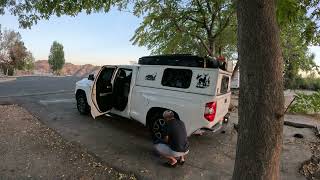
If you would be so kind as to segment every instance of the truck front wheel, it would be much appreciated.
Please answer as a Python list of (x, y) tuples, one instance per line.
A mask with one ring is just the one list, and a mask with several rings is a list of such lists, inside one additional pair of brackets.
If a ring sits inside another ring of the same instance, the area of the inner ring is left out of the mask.
[(77, 104), (77, 108), (80, 114), (85, 115), (89, 114), (90, 110), (90, 108), (87, 102), (86, 95), (83, 93), (79, 93), (76, 97)]

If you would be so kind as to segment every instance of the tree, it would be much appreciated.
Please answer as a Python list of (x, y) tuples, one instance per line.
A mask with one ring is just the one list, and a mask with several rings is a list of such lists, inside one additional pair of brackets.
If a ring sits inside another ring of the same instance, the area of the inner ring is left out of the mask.
[[(320, 30), (319, 26), (320, 14), (320, 0), (277, 0), (277, 5), (276, 12), (277, 22), (280, 27), (281, 37), (280, 35), (281, 43), (281, 47), (283, 51), (284, 68), (285, 87), (289, 88), (292, 87), (292, 84), (297, 77), (298, 70), (305, 70), (307, 71), (311, 69), (318, 68), (315, 63), (312, 55), (308, 51), (308, 46), (320, 44)], [(239, 68), (237, 63), (237, 65), (235, 69)]]
[(35, 59), (30, 51), (28, 51), (24, 61), (25, 62), (24, 66), (24, 70), (30, 71), (34, 69), (35, 64), (33, 63), (35, 63)]
[(207, 55), (214, 56), (217, 54), (221, 54), (226, 52), (230, 54), (236, 52), (236, 29), (235, 8), (232, 0), (214, 0), (216, 1), (202, 0), (176, 1), (175, 0), (161, 1), (146, 1), (137, 1), (134, 7), (134, 14), (138, 16), (144, 15), (144, 19), (141, 25), (135, 32), (135, 34), (132, 39), (134, 44), (141, 46), (146, 46), (156, 54), (181, 53), (192, 53), (204, 56)]
[(257, 180), (262, 179), (271, 179), (275, 180), (280, 179), (280, 155), (282, 143), (284, 106), (283, 83), (282, 72), (283, 74), (283, 63), (281, 50), (280, 46), (279, 31), (276, 20), (276, 10), (275, 1), (265, 0), (243, 0), (238, 2), (237, 6), (239, 58), (239, 64), (241, 71), (240, 81), (239, 112), (239, 129), (236, 154), (236, 158), (234, 170), (233, 179), (253, 179)]
[(12, 6), (16, 5), (15, 4), (15, 0), (1, 0), (0, 3), (0, 15), (6, 14), (5, 13), (5, 8)]
[[(285, 88), (297, 88), (295, 81), (299, 78), (298, 73), (299, 70), (309, 71), (313, 69), (318, 67), (314, 61), (314, 55), (310, 54), (308, 50), (308, 46), (313, 45), (319, 45), (320, 41), (320, 32), (316, 22), (319, 21), (319, 14), (317, 13), (320, 7), (319, 0), (302, 1), (292, 0), (283, 0), (278, 2), (277, 19), (280, 26), (281, 32), (281, 43), (283, 55), (284, 63), (284, 72)], [(315, 7), (318, 5), (318, 8)]]
[(24, 65), (24, 60), (27, 55), (27, 51), (26, 47), (25, 47), (20, 34), (11, 30), (5, 30), (0, 40), (0, 66), (4, 73), (11, 75), (13, 75), (14, 69), (19, 69), (19, 70), (23, 69)]
[(9, 56), (11, 60), (11, 62), (10, 64), (15, 68), (22, 70), (24, 67), (25, 62), (24, 61), (27, 55), (27, 48), (25, 47), (23, 42), (16, 42), (11, 48), (10, 46), (9, 52)]
[(301, 70), (306, 71), (310, 71), (318, 67), (314, 61), (314, 55), (308, 52), (308, 43), (305, 43), (304, 39), (305, 37), (301, 32), (299, 28), (299, 24), (293, 24), (281, 30), (281, 43), (284, 62), (284, 75), (285, 87), (287, 88), (294, 89), (298, 87), (296, 82), (299, 77), (298, 73), (300, 69)]
[[(236, 49), (236, 24), (234, 3), (230, 0), (200, 0), (176, 1), (172, 0), (164, 1), (158, 0), (154, 1), (148, 0), (138, 0), (134, 1), (133, 13), (137, 16), (145, 15), (144, 20), (138, 29), (132, 39), (133, 43), (142, 46), (146, 46), (155, 53), (192, 53), (202, 55), (209, 55), (213, 56), (217, 54), (233, 54)], [(53, 1), (25, 0), (7, 5), (12, 13), (18, 16), (21, 27), (30, 27), (40, 19), (48, 19), (54, 14), (58, 16), (65, 15), (76, 16), (79, 12), (84, 11), (88, 14), (92, 12), (108, 12), (111, 6), (117, 6), (120, 10), (128, 9), (129, 0), (99, 1), (88, 0), (82, 1)]]
[(63, 45), (59, 43), (56, 41), (54, 41), (50, 49), (50, 53), (49, 55), (48, 62), (50, 66), (54, 73), (59, 74), (59, 72), (62, 68), (65, 62), (64, 54)]
[(320, 18), (320, 0), (282, 0), (277, 2), (277, 21), (280, 26), (280, 30), (281, 28), (289, 26), (293, 24), (300, 26), (301, 33), (302, 33), (305, 43), (319, 44), (320, 40), (320, 30), (318, 25)]
[[(241, 70), (240, 81), (241, 85), (240, 90), (239, 113), (240, 117), (239, 122), (240, 127), (238, 137), (237, 154), (233, 179), (279, 179), (279, 160), (282, 141), (283, 113), (283, 61), (281, 57), (281, 52), (279, 36), (276, 19), (276, 13), (279, 25), (291, 23), (295, 19), (301, 17), (300, 11), (308, 16), (309, 21), (303, 30), (309, 42), (319, 39), (319, 30), (315, 21), (319, 20), (320, 12), (319, 0), (277, 0), (277, 9), (274, 0), (243, 0), (237, 1), (239, 63)], [(216, 44), (203, 42), (197, 37), (197, 33), (204, 37), (203, 29), (193, 28), (197, 21), (207, 20), (202, 10), (207, 10), (206, 2), (220, 2), (219, 0), (213, 1), (180, 1), (176, 2), (170, 1), (163, 2), (147, 0), (134, 1), (135, 8), (141, 9), (135, 12), (138, 16), (145, 12), (149, 18), (145, 19), (140, 31), (142, 36), (137, 35), (133, 39), (135, 43), (150, 46), (149, 48), (156, 49), (163, 47), (173, 52), (179, 52), (183, 46), (190, 50), (194, 46), (199, 48), (199, 43), (210, 47), (198, 51), (210, 54), (215, 54)], [(128, 1), (123, 0), (105, 1), (86, 0), (80, 1), (57, 1), (25, 0), (11, 7), (12, 14), (19, 15), (20, 26), (29, 27), (42, 18), (47, 19), (53, 15), (67, 15), (76, 16), (80, 11), (93, 12), (108, 11), (113, 4), (121, 9), (127, 7)], [(162, 34), (158, 37), (164, 39), (165, 45), (159, 39), (153, 39), (157, 43), (151, 44), (147, 42), (152, 40), (148, 36), (149, 27), (155, 28), (151, 32), (158, 36), (157, 32)], [(197, 17), (189, 16), (179, 7), (185, 7), (183, 2), (189, 3), (188, 10), (196, 10), (190, 14), (197, 14)], [(167, 34), (161, 26), (170, 24), (168, 31), (177, 35)], [(178, 26), (172, 21), (173, 15), (177, 15)], [(174, 13), (175, 8), (187, 17)], [(174, 40), (166, 42), (167, 35)], [(181, 25), (183, 19), (189, 22)], [(173, 45), (178, 41), (178, 47)], [(158, 27), (162, 31), (155, 31)], [(172, 48), (165, 47), (170, 45)], [(159, 49), (163, 52), (168, 51)]]
[(10, 13), (17, 16), (21, 27), (26, 28), (30, 28), (34, 24), (35, 24), (41, 19), (49, 19), (53, 14), (59, 17), (62, 15), (75, 16), (80, 12), (84, 11), (88, 14), (95, 12), (108, 12), (113, 4), (119, 6), (119, 8), (126, 7), (129, 1), (130, 0), (90, 0), (70, 1), (66, 1), (54, 0), (50, 1), (36, 0), (26, 0), (22, 1), (8, 0), (4, 0), (0, 2), (0, 13), (5, 13), (4, 8), (8, 9)]

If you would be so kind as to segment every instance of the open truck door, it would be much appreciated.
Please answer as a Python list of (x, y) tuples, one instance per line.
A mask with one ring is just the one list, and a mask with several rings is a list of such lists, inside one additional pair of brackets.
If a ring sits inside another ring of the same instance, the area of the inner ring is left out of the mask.
[(91, 115), (95, 118), (102, 115), (107, 113), (112, 109), (113, 105), (114, 98), (113, 97), (113, 86), (114, 78), (117, 67), (115, 66), (103, 66), (100, 70), (96, 77), (93, 85), (91, 91), (91, 99), (90, 103), (91, 111)]

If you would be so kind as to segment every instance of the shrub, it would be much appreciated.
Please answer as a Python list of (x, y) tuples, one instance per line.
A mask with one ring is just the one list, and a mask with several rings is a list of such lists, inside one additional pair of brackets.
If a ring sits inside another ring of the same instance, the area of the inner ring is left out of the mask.
[(303, 89), (308, 90), (319, 91), (320, 89), (320, 78), (316, 78), (310, 77), (306, 78), (298, 77), (294, 79), (287, 83), (287, 87), (285, 88), (294, 89)]
[(290, 107), (289, 111), (291, 112), (300, 113), (319, 113), (320, 111), (320, 91), (318, 91), (310, 95), (303, 94), (301, 93), (297, 93), (296, 99), (294, 103)]

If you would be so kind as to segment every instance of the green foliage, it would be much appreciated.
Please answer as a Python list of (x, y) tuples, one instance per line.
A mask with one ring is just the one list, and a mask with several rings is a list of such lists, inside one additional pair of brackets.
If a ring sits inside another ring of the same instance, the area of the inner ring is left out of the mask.
[(314, 61), (314, 55), (308, 52), (308, 46), (313, 45), (319, 45), (320, 41), (319, 37), (320, 35), (319, 27), (317, 27), (317, 23), (319, 23), (320, 15), (319, 11), (320, 9), (320, 0), (281, 0), (277, 2), (277, 19), (280, 26), (281, 34), (280, 32), (282, 50), (284, 62), (284, 73), (285, 87), (288, 88), (299, 86), (300, 85), (296, 83), (300, 81), (298, 74), (298, 70), (309, 71), (319, 68)]
[(320, 41), (320, 30), (319, 26), (320, 16), (320, 0), (278, 0), (277, 3), (277, 19), (281, 29), (290, 27), (292, 25), (296, 26), (300, 26), (300, 31), (305, 43), (310, 44), (315, 44), (319, 45)]
[(278, 0), (276, 8), (277, 6), (276, 12), (278, 24), (281, 26), (291, 23), (300, 19), (302, 14), (303, 15), (308, 15), (308, 18), (312, 21), (318, 21), (320, 18), (320, 0)]
[(30, 71), (34, 69), (35, 64), (33, 63), (35, 63), (35, 59), (30, 51), (26, 53), (28, 54), (27, 55), (24, 62), (24, 70)]
[(288, 88), (292, 87), (291, 83), (297, 78), (298, 78), (298, 74), (299, 70), (310, 71), (318, 67), (314, 61), (314, 54), (309, 53), (308, 49), (309, 43), (307, 43), (304, 37), (303, 32), (303, 28), (301, 24), (292, 24), (282, 29), (280, 35), (281, 35), (281, 39), (282, 51), (284, 63), (284, 73), (285, 87)]
[(3, 15), (5, 12), (5, 8), (6, 8), (10, 6), (14, 6), (15, 4), (15, 0), (1, 0), (0, 3), (0, 15)]
[[(54, 15), (59, 16), (63, 15), (74, 16), (81, 12), (85, 12), (89, 14), (93, 12), (108, 12), (113, 5), (121, 10), (132, 9), (134, 15), (143, 17), (143, 21), (136, 30), (132, 40), (133, 44), (146, 47), (151, 50), (153, 54), (184, 53), (191, 53), (201, 55), (210, 55), (223, 54), (229, 57), (236, 52), (236, 28), (235, 1), (229, 0), (188, 0), (184, 1), (170, 0), (163, 1), (157, 0), (80, 0), (76, 1), (68, 0), (64, 1), (56, 0), (26, 0), (22, 1), (6, 0), (0, 1), (0, 14), (5, 6), (13, 14), (18, 16), (21, 27), (30, 27), (41, 19), (48, 19)], [(320, 39), (320, 30), (319, 26), (320, 14), (320, 0), (278, 0), (276, 12), (277, 16), (277, 20), (281, 30), (281, 35), (283, 54), (285, 65), (285, 73), (286, 85), (297, 76), (297, 69), (301, 69), (306, 70), (315, 67), (313, 61), (312, 55), (308, 53), (307, 47), (311, 45), (319, 45)]]
[(289, 110), (290, 112), (301, 113), (316, 113), (320, 112), (320, 91), (318, 91), (310, 95), (307, 95), (302, 93), (298, 93), (294, 102), (293, 105), (290, 106)]
[(10, 10), (11, 13), (17, 16), (21, 27), (28, 28), (37, 23), (41, 19), (50, 19), (51, 16), (55, 15), (59, 17), (63, 15), (75, 16), (79, 13), (84, 11), (88, 14), (95, 12), (108, 12), (112, 5), (118, 6), (120, 8), (127, 6), (129, 0), (81, 0), (77, 1), (71, 0), (63, 0), (65, 1), (57, 0), (26, 0), (20, 1), (8, 0), (4, 0), (0, 4), (0, 13), (1, 11), (1, 7), (6, 6), (6, 8)]
[(133, 5), (133, 13), (137, 16), (143, 16), (144, 20), (136, 32), (132, 39), (133, 43), (142, 46), (147, 46), (154, 53), (191, 53), (203, 55), (214, 55), (216, 51), (220, 54), (233, 54), (236, 50), (236, 27), (235, 8), (232, 0), (195, 0), (182, 1), (170, 0), (166, 1), (152, 0), (137, 0), (133, 1), (125, 0), (94, 0), (64, 1), (54, 0), (50, 1), (36, 0), (26, 0), (22, 1), (13, 1), (16, 3), (5, 3), (12, 14), (18, 16), (20, 24), (23, 28), (30, 27), (41, 19), (48, 19), (53, 15), (59, 16), (64, 15), (74, 16), (83, 11), (89, 14), (93, 12), (108, 12), (112, 6), (116, 6), (121, 10), (128, 9), (128, 4)]
[(63, 45), (59, 43), (56, 41), (54, 41), (51, 47), (49, 56), (48, 61), (49, 64), (52, 70), (57, 74), (59, 74), (59, 72), (62, 68), (65, 62), (64, 54)]
[(291, 81), (290, 82), (290, 86), (287, 88), (292, 89), (303, 89), (308, 90), (319, 91), (320, 89), (320, 78), (316, 78), (312, 77), (303, 78), (299, 76)]
[(236, 51), (236, 27), (235, 8), (233, 2), (230, 0), (219, 0), (211, 1), (201, 0), (177, 1), (173, 0), (163, 1), (146, 1), (137, 1), (134, 7), (134, 14), (138, 16), (143, 15), (144, 17), (143, 21), (137, 29), (132, 39), (133, 43), (140, 46), (145, 46), (152, 51), (153, 54), (187, 53), (197, 54), (202, 56), (207, 55), (226, 54), (230, 55)]

